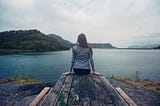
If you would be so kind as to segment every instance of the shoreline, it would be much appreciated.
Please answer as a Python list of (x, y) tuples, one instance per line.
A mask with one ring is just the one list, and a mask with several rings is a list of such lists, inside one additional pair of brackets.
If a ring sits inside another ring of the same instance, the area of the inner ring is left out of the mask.
[[(0, 49), (0, 54), (5, 54), (3, 55), (8, 54), (14, 54), (18, 53), (16, 54), (23, 53), (30, 53), (43, 52), (57, 51), (66, 51), (64, 50), (53, 50), (43, 51), (29, 50), (15, 49)], [(160, 49), (148, 48), (92, 48), (95, 49), (102, 49), (115, 50), (160, 50)], [(67, 50), (69, 50), (68, 48)]]
[(160, 81), (157, 81), (145, 80), (146, 79), (142, 80), (139, 78), (135, 79), (128, 77), (122, 76), (114, 75), (112, 76), (108, 76), (105, 78), (110, 79), (121, 80), (134, 85), (140, 87), (144, 89), (157, 91), (160, 92)]
[[(5, 105), (3, 106), (10, 105), (21, 106), (23, 103), (23, 106), (25, 106), (29, 105), (29, 104), (43, 88), (47, 86), (49, 87), (53, 87), (55, 83), (55, 82), (50, 83), (46, 82), (28, 82), (23, 80), (21, 81), (11, 81), (1, 82), (0, 85), (0, 104)], [(151, 105), (155, 105), (155, 106), (160, 104), (160, 89), (156, 90), (152, 89), (146, 89), (135, 84), (127, 81), (126, 79), (119, 78), (107, 78), (109, 82), (114, 86), (112, 87), (119, 87), (124, 90), (124, 91), (129, 97), (133, 99), (133, 100), (138, 106), (141, 105), (149, 106)]]
[(53, 50), (43, 51), (29, 50), (15, 49), (0, 49), (0, 55), (6, 55), (11, 54), (15, 54), (28, 53), (34, 53), (43, 52), (47, 52), (60, 51), (65, 51), (70, 49), (62, 50)]

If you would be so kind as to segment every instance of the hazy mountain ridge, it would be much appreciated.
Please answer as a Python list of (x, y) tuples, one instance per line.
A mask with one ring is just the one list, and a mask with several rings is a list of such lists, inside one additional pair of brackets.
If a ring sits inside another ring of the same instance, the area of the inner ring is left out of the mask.
[(89, 45), (93, 48), (117, 48), (115, 47), (110, 44), (110, 43), (89, 43)]
[(60, 35), (53, 34), (49, 34), (47, 35), (55, 39), (63, 45), (64, 45), (69, 48), (71, 48), (74, 44), (71, 42), (62, 38)]
[(160, 49), (160, 45), (156, 47), (153, 48), (156, 49)]
[[(58, 41), (62, 44), (70, 48), (74, 46), (75, 44), (76, 46), (76, 44), (64, 39), (59, 35), (53, 34), (51, 34), (47, 35), (57, 40)], [(109, 43), (89, 43), (89, 46), (93, 48), (117, 48), (113, 46)]]
[(160, 44), (150, 44), (146, 45), (133, 45), (127, 47), (129, 48), (155, 48), (159, 46), (160, 46)]
[(40, 51), (52, 51), (63, 50), (70, 49), (66, 47), (60, 43), (56, 40), (46, 35), (35, 29), (36, 30), (26, 30), (10, 31), (0, 32), (0, 49), (12, 49), (23, 50)]

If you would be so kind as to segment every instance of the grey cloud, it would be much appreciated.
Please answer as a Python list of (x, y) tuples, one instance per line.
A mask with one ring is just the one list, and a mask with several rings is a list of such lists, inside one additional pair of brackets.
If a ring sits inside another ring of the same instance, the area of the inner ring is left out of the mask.
[(114, 43), (115, 46), (127, 45), (131, 42), (137, 40), (139, 35), (139, 42), (144, 40), (149, 41), (148, 39), (151, 39), (151, 41), (156, 42), (157, 38), (154, 36), (160, 36), (155, 34), (153, 36), (147, 37), (143, 40), (143, 36), (148, 35), (152, 33), (160, 33), (160, 17), (160, 1), (158, 0), (0, 0), (0, 15), (1, 13), (0, 21), (1, 25), (0, 26), (0, 31), (8, 30), (13, 29), (29, 29), (36, 28), (40, 30), (45, 33), (55, 33), (59, 34), (68, 39), (75, 42), (75, 35), (78, 35), (81, 31), (87, 34), (90, 42), (107, 42)]
[(160, 44), (160, 33), (150, 33), (150, 34), (143, 36), (144, 35), (136, 37), (135, 37), (131, 40), (129, 44), (132, 45), (136, 44), (137, 45), (145, 45), (152, 44), (152, 45), (156, 44)]
[(152, 33), (147, 37), (154, 38), (159, 38), (160, 40), (160, 33)]

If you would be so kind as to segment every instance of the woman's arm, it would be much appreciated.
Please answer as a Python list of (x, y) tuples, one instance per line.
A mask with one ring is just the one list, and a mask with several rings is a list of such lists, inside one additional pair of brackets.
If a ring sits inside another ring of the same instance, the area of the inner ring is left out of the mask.
[(99, 76), (103, 74), (99, 72), (97, 72), (95, 70), (93, 58), (93, 52), (91, 48), (90, 49), (90, 61), (93, 72), (94, 75), (98, 75)]
[(75, 60), (75, 55), (76, 57), (73, 47), (72, 49), (72, 58), (71, 63), (70, 72), (72, 72), (73, 67)]
[(90, 49), (90, 62), (93, 72), (95, 72), (95, 70), (93, 58), (93, 52), (91, 48)]

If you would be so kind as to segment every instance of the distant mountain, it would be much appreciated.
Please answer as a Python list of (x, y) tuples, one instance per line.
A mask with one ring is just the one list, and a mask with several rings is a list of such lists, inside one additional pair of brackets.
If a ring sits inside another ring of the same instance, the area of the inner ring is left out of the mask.
[(21, 50), (38, 51), (52, 51), (63, 50), (70, 49), (66, 47), (57, 41), (57, 40), (50, 37), (44, 34), (37, 30), (22, 30), (14, 31), (15, 30), (11, 31), (0, 32), (0, 49), (17, 50)]
[(110, 43), (89, 43), (89, 45), (93, 48), (117, 48), (115, 47), (110, 44)]
[(127, 47), (129, 48), (154, 48), (159, 46), (160, 44), (151, 44), (149, 45), (133, 45)]
[(53, 37), (51, 38), (55, 39), (63, 45), (64, 45), (69, 48), (71, 48), (74, 44), (71, 42), (62, 38), (61, 36), (54, 34), (50, 34), (47, 36)]
[(159, 46), (153, 48), (156, 49), (160, 49), (160, 43)]
[[(60, 36), (55, 34), (50, 34), (47, 36), (49, 36), (55, 39), (61, 43), (62, 44), (70, 48), (74, 46), (75, 45), (77, 45), (69, 41), (64, 39)], [(89, 43), (89, 45), (93, 48), (116, 48), (111, 45), (112, 44), (106, 43)]]

